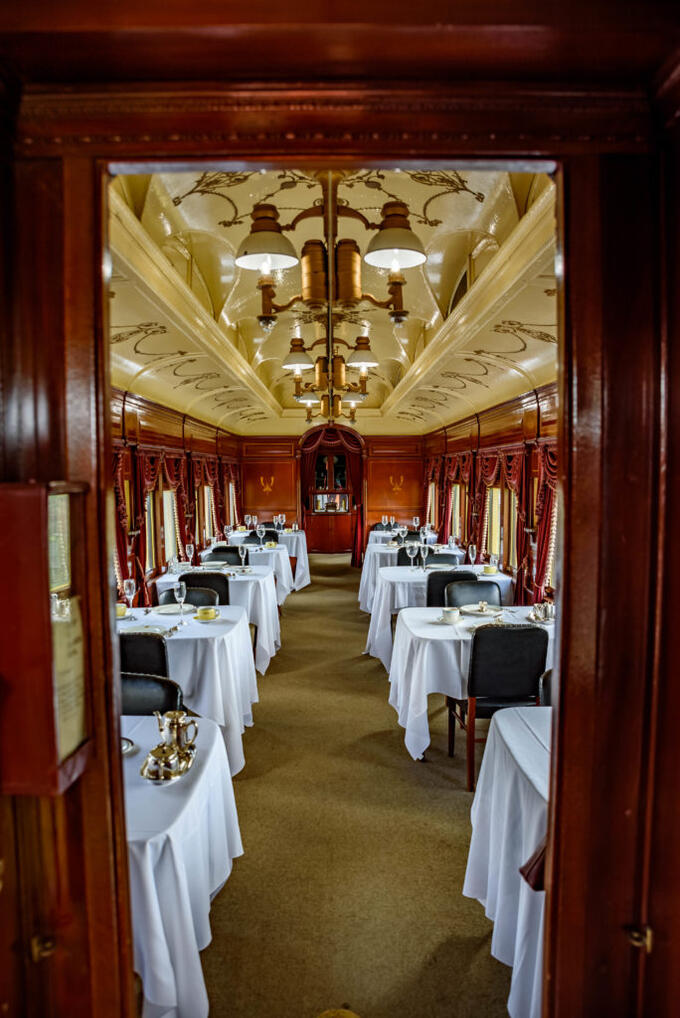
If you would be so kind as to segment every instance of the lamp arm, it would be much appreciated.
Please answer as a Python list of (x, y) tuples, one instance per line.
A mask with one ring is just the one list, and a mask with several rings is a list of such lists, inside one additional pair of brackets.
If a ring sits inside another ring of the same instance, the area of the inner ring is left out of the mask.
[(319, 217), (323, 218), (325, 209), (323, 205), (315, 205), (303, 210), (296, 215), (290, 223), (286, 224), (281, 224), (281, 231), (293, 231), (301, 221), (311, 218)]
[(274, 312), (279, 313), (287, 310), (297, 303), (303, 301), (302, 295), (297, 295), (287, 302), (283, 304), (278, 304), (272, 301), (271, 304), (271, 308)]
[(359, 220), (367, 230), (380, 230), (380, 224), (372, 222), (359, 211), (348, 206), (338, 204), (336, 210), (338, 217), (345, 217)]
[(362, 293), (361, 300), (368, 301), (377, 307), (386, 309), (392, 307), (394, 300), (394, 296), (391, 295), (389, 298), (384, 301), (380, 301), (372, 295), (368, 293)]

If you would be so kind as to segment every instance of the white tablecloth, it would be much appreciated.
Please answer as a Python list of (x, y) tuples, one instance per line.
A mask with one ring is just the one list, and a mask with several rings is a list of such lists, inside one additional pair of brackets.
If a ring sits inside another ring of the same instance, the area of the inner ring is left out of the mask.
[(161, 740), (154, 717), (122, 717), (122, 734), (133, 740), (139, 749), (123, 758), (125, 802), (135, 966), (144, 986), (144, 1018), (206, 1018), (209, 1008), (199, 954), (212, 940), (209, 919), (211, 901), (230, 875), (233, 859), (243, 854), (237, 814), (224, 744), (216, 724), (206, 719), (198, 719), (197, 754), (190, 772), (166, 787), (156, 787), (139, 774), (146, 753)]
[[(378, 569), (384, 566), (396, 565), (399, 548), (376, 542), (368, 544), (365, 552), (358, 595), (361, 610), (370, 613), (372, 609), (377, 581)], [(459, 548), (450, 549), (444, 548), (430, 552), (433, 562), (437, 554), (446, 552), (456, 554), (460, 565), (465, 557), (465, 552)]]
[[(426, 601), (427, 571), (406, 566), (380, 567), (373, 603), (365, 653), (379, 658), (388, 672), (390, 668), (392, 648), (391, 614), (405, 607), (423, 607)], [(481, 578), (493, 580), (500, 585), (502, 602), (508, 605), (512, 603), (514, 591), (514, 582), (511, 577), (500, 572), (492, 576), (483, 576), (483, 565), (461, 567), (468, 571), (472, 568)]]
[[(265, 566), (252, 566), (252, 573), (228, 575), (230, 604), (239, 605), (245, 608), (249, 622), (257, 626), (257, 636), (255, 652), (255, 664), (258, 671), (264, 675), (271, 659), (280, 647), (280, 626), (276, 598), (276, 590), (272, 568)], [(177, 576), (165, 573), (155, 580), (158, 593), (172, 587), (177, 580)], [(221, 571), (229, 574), (230, 569), (228, 565), (219, 569), (211, 563), (210, 571)]]
[[(261, 548), (257, 545), (248, 545), (249, 554), (248, 559), (251, 565), (258, 565), (272, 567), (276, 583), (277, 604), (282, 605), (287, 597), (294, 589), (294, 584), (289, 555), (285, 547), (280, 545), (275, 548)], [(206, 549), (200, 553), (202, 563), (211, 551)], [(212, 566), (213, 563), (204, 562), (206, 566)], [(222, 544), (214, 547), (227, 547)]]
[[(258, 702), (258, 693), (249, 627), (245, 610), (241, 605), (220, 606), (220, 621), (205, 623), (194, 621), (191, 606), (185, 606), (186, 625), (165, 639), (170, 677), (180, 685), (186, 706), (203, 717), (211, 719), (222, 727), (232, 776), (245, 766), (242, 738), (246, 726), (252, 726), (252, 704)], [(178, 616), (152, 612), (148, 615), (142, 608), (131, 610), (135, 620), (118, 620), (116, 629), (122, 633), (144, 626), (167, 631), (177, 624)]]
[[(389, 703), (397, 710), (399, 723), (405, 730), (405, 745), (413, 759), (420, 759), (430, 742), (428, 715), (428, 694), (437, 693), (464, 700), (467, 696), (467, 679), (473, 630), (484, 623), (463, 615), (457, 625), (439, 624), (435, 621), (441, 617), (441, 608), (405, 608), (399, 613), (391, 658)], [(512, 607), (503, 614), (503, 623), (525, 623), (531, 608), (527, 607)], [(552, 668), (554, 623), (545, 627), (549, 634), (549, 641), (546, 668)]]
[[(279, 543), (285, 547), (290, 557), (296, 558), (296, 565), (294, 579), (294, 589), (299, 590), (311, 583), (306, 535), (303, 530), (286, 532), (287, 531), (279, 531)], [(230, 534), (230, 544), (237, 545), (243, 542), (247, 536), (247, 532), (237, 531)]]
[[(368, 545), (376, 543), (382, 544), (394, 540), (396, 536), (396, 531), (376, 531), (372, 530), (369, 532)], [(436, 543), (437, 539), (437, 532), (429, 532), (427, 538), (427, 543), (430, 544)]]
[(543, 916), (545, 893), (532, 890), (517, 871), (533, 854), (546, 832), (549, 784), (552, 708), (548, 707), (502, 709), (492, 719), (471, 813), (473, 829), (463, 890), (463, 895), (478, 899), (494, 924), (491, 946), (491, 954), (502, 962), (513, 967), (508, 1011), (512, 1018), (540, 1018), (541, 1006)]

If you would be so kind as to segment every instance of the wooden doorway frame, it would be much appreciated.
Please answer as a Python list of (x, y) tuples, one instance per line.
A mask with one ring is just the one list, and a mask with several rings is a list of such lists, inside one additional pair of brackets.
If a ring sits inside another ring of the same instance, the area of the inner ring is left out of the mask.
[[(30, 990), (29, 1014), (103, 1017), (133, 1014), (126, 862), (118, 737), (118, 715), (106, 526), (111, 487), (109, 472), (107, 325), (99, 269), (105, 243), (104, 188), (108, 166), (193, 162), (362, 165), (408, 160), (432, 166), (442, 162), (552, 160), (559, 165), (563, 266), (559, 455), (566, 524), (563, 545), (561, 682), (550, 819), (544, 1018), (646, 1014), (644, 953), (630, 944), (626, 927), (646, 925), (648, 913), (653, 739), (659, 676), (658, 533), (664, 506), (650, 493), (661, 490), (664, 357), (658, 310), (663, 291), (659, 167), (660, 143), (652, 133), (652, 108), (636, 93), (602, 91), (565, 94), (547, 87), (371, 86), (316, 83), (307, 85), (109, 87), (102, 89), (28, 89), (21, 95), (4, 201), (12, 213), (12, 241), (4, 275), (10, 310), (4, 359), (5, 479), (63, 478), (91, 483), (86, 530), (91, 615), (98, 620), (89, 641), (94, 758), (82, 781), (57, 802), (27, 800), (13, 804), (25, 938), (39, 925), (58, 924), (58, 948)], [(622, 591), (635, 590), (638, 609), (634, 626)]]

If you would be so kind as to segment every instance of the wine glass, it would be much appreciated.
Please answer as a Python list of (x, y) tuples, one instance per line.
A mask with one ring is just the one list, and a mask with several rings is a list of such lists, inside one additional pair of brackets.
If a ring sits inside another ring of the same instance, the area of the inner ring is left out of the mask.
[(420, 550), (423, 570), (425, 570), (427, 558), (431, 550), (429, 545), (426, 543), (422, 545)]
[(497, 568), (498, 562), (498, 557), (495, 553), (490, 555), (489, 563), (492, 568)]
[(389, 520), (390, 525), (393, 529), (394, 528), (395, 522), (395, 517), (394, 515), (390, 515)]
[(454, 549), (455, 545), (455, 539), (453, 535), (448, 536), (448, 546), (450, 550)]
[(123, 587), (124, 595), (128, 603), (130, 609), (132, 609), (132, 604), (136, 591), (136, 585), (134, 579), (129, 578), (124, 580)]
[(176, 601), (180, 604), (180, 616), (179, 625), (182, 626), (186, 624), (183, 618), (183, 607), (186, 596), (186, 583), (183, 581), (178, 581), (174, 583), (173, 589)]
[(264, 524), (258, 524), (256, 528), (256, 533), (260, 541), (260, 548), (264, 547), (263, 546), (263, 539), (265, 535), (266, 531)]
[(427, 541), (428, 531), (426, 526), (422, 526), (419, 530), (421, 541), (424, 545)]
[(246, 547), (244, 543), (238, 545), (238, 552), (241, 562), (241, 568), (245, 567), (245, 561), (247, 554), (248, 549)]
[(398, 529), (398, 535), (401, 540), (402, 545), (403, 544), (408, 532), (408, 528), (404, 525), (400, 525)]
[(477, 553), (476, 544), (472, 543), (468, 545), (468, 552), (470, 560), (470, 563), (474, 565), (476, 563)]
[(244, 523), (246, 527), (250, 528), (251, 522), (252, 522), (252, 518), (250, 514), (246, 514), (244, 517)]
[(419, 516), (414, 516), (412, 521), (413, 523), (414, 529), (418, 529), (420, 525), (420, 520)]
[(411, 569), (414, 570), (418, 568), (414, 564), (414, 560), (418, 554), (419, 550), (417, 543), (415, 541), (411, 541), (406, 544), (406, 548), (407, 554), (411, 561)]
[(257, 515), (252, 515), (251, 517), (251, 521), (253, 528), (256, 528), (258, 523), (258, 519)]
[(225, 538), (228, 544), (232, 535), (234, 528), (232, 524), (227, 524), (224, 529)]
[(282, 528), (285, 527), (286, 519), (286, 515), (287, 514), (283, 513), (279, 516)]
[(194, 554), (195, 548), (193, 543), (187, 543), (185, 547), (188, 563), (188, 564), (192, 566)]

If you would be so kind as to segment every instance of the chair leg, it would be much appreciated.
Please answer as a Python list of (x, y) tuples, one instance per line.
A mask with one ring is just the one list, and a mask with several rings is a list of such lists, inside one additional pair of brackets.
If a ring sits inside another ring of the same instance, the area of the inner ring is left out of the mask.
[(448, 756), (453, 758), (455, 750), (455, 737), (456, 721), (454, 701), (448, 696), (446, 700), (447, 705), (448, 721)]
[(467, 735), (467, 783), (468, 791), (473, 791), (475, 786), (475, 731), (476, 709), (476, 698), (470, 697), (468, 701), (467, 723), (466, 727)]

